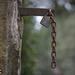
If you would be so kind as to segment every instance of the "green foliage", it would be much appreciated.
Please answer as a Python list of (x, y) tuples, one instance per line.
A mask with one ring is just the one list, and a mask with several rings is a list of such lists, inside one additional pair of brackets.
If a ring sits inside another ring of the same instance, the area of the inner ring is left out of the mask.
[[(64, 18), (67, 20), (62, 20), (64, 21), (62, 24), (62, 21), (58, 21), (60, 20), (57, 21), (58, 25), (57, 32), (58, 33), (57, 36), (57, 40), (58, 46), (57, 47), (57, 51), (58, 55), (57, 53), (57, 58), (59, 65), (61, 68), (62, 69), (64, 69), (62, 71), (67, 75), (71, 75), (72, 74), (73, 75), (74, 71), (75, 68), (73, 67), (75, 66), (74, 63), (75, 63), (74, 59), (75, 55), (74, 51), (75, 47), (75, 37), (74, 39), (75, 35), (75, 23), (74, 19), (75, 17), (75, 13), (73, 14), (67, 18)], [(59, 23), (61, 22), (61, 24)]]
[(22, 0), (22, 7), (27, 7), (29, 4), (29, 0)]
[[(36, 32), (35, 28), (34, 30), (34, 25), (32, 21), (33, 17), (26, 17), (22, 18), (24, 19), (24, 31), (23, 36), (22, 51), (22, 75), (34, 75), (36, 72), (36, 70), (39, 74), (40, 70), (39, 72), (40, 68), (37, 68), (41, 66), (41, 68), (43, 66), (42, 63), (45, 62), (46, 64), (47, 61), (50, 62), (47, 60), (46, 62), (46, 58), (47, 59), (49, 59), (48, 52), (45, 52), (49, 50), (49, 44), (48, 46), (49, 42), (50, 33), (49, 31), (47, 35), (46, 32), (47, 34), (47, 29), (44, 28), (44, 27), (40, 30), (42, 31)], [(45, 67), (44, 68), (43, 72), (46, 70)], [(43, 68), (40, 69), (42, 70)], [(39, 65), (38, 63), (39, 61)]]
[[(22, 46), (22, 71), (21, 75), (56, 75), (54, 71), (52, 70), (50, 66), (51, 60), (51, 43), (50, 45), (51, 41), (51, 36), (50, 38), (51, 32), (51, 27), (48, 29), (44, 28), (46, 27), (41, 27), (43, 28), (39, 31), (36, 31), (34, 28), (34, 26), (33, 17), (23, 17), (24, 23), (23, 39)], [(55, 13), (56, 15), (55, 19), (57, 23), (57, 29), (56, 27), (57, 35), (57, 39), (56, 37), (57, 43), (57, 58), (56, 56), (57, 63), (57, 67), (60, 73), (61, 71), (61, 74), (68, 75), (74, 75), (75, 73), (75, 52), (74, 54), (75, 46), (75, 38), (74, 40), (75, 36), (75, 13), (69, 13), (64, 7), (60, 7), (60, 6), (56, 4), (55, 10), (56, 9)], [(28, 0), (24, 0), (26, 1), (23, 1), (23, 3), (27, 3), (22, 6), (27, 6), (28, 4)]]
[(33, 45), (32, 42), (36, 43), (34, 42), (36, 41), (30, 41), (33, 39), (31, 39), (33, 35), (31, 34), (32, 32), (33, 26), (33, 22), (31, 21), (32, 17), (26, 17), (22, 18), (24, 19), (24, 31), (23, 36), (22, 49), (22, 75), (26, 75), (24, 74), (29, 75), (30, 72), (31, 74), (32, 75), (33, 74), (32, 71), (33, 73), (32, 69), (34, 65), (34, 53), (32, 49)]

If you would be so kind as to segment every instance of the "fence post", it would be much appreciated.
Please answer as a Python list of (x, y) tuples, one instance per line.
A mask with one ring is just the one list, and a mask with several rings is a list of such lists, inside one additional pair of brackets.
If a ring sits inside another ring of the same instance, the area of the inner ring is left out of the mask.
[(0, 0), (0, 75), (21, 75), (21, 51), (22, 39), (23, 25), (22, 18), (19, 18), (18, 13), (19, 13), (18, 10), (18, 4), (19, 4), (17, 0)]

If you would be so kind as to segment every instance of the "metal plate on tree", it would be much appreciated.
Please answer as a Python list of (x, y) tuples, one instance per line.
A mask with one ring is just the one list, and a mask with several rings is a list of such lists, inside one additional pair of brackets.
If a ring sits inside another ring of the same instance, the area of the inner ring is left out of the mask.
[(50, 26), (51, 22), (51, 21), (50, 17), (46, 16), (44, 16), (40, 23), (41, 24), (46, 27), (48, 28)]

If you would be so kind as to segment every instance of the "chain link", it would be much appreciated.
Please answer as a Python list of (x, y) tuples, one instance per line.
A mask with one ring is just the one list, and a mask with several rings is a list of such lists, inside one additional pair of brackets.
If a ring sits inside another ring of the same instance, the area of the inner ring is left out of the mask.
[(51, 66), (53, 69), (56, 68), (56, 59), (55, 61), (56, 55), (56, 38), (55, 40), (56, 36), (56, 32), (55, 27), (56, 29), (56, 23), (52, 16), (51, 13), (52, 15), (51, 10), (49, 10), (49, 14), (51, 15), (50, 18), (52, 21), (51, 22), (52, 32), (51, 33), (52, 41), (51, 45), (52, 49), (51, 55), (52, 59)]

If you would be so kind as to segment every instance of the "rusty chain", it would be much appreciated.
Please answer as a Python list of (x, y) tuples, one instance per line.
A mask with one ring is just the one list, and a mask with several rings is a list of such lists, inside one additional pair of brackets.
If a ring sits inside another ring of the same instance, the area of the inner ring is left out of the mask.
[(56, 55), (56, 38), (55, 40), (56, 36), (56, 32), (55, 27), (56, 29), (56, 23), (54, 19), (53, 18), (53, 14), (51, 12), (51, 8), (49, 11), (51, 22), (52, 32), (51, 33), (52, 41), (51, 45), (52, 49), (51, 55), (52, 59), (51, 66), (53, 69), (56, 68), (56, 59), (55, 61)]

